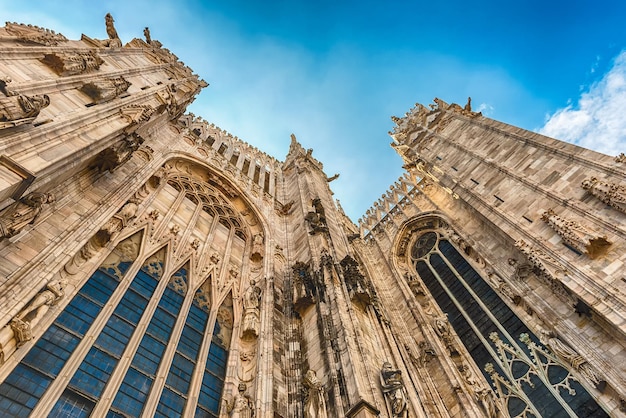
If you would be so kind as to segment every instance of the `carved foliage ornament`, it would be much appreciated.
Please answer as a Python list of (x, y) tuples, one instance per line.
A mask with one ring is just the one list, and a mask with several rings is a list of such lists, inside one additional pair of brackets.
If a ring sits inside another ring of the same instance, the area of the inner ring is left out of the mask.
[(90, 51), (88, 52), (69, 52), (65, 53), (61, 52), (50, 53), (45, 55), (41, 62), (48, 66), (60, 76), (69, 76), (76, 75), (92, 71), (98, 70), (104, 62), (95, 51)]
[(54, 31), (36, 26), (23, 24), (19, 24), (15, 22), (6, 22), (5, 28), (8, 34), (15, 37), (20, 41), (29, 43), (33, 43), (46, 46), (55, 46), (62, 42), (66, 42), (67, 38), (59, 33), (55, 33)]
[(559, 216), (551, 209), (543, 213), (542, 218), (547, 223), (562, 237), (563, 241), (570, 245), (582, 253), (586, 253), (593, 259), (603, 255), (611, 244), (606, 238), (606, 236), (599, 236), (576, 221), (567, 220)]
[(624, 186), (612, 183), (599, 181), (597, 178), (593, 177), (582, 182), (582, 187), (590, 193), (606, 204), (621, 212), (626, 213), (626, 186)]

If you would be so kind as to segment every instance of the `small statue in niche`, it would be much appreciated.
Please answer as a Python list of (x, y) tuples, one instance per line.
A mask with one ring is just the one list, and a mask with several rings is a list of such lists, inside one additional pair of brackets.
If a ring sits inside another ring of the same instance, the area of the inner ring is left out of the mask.
[(263, 234), (259, 233), (254, 235), (253, 239), (251, 255), (250, 257), (252, 261), (257, 262), (261, 261), (263, 257)]
[(254, 404), (250, 396), (245, 392), (247, 388), (246, 384), (240, 383), (238, 387), (238, 393), (233, 400), (231, 405), (227, 401), (227, 409), (231, 418), (250, 418), (254, 417)]
[(388, 399), (393, 418), (408, 418), (408, 408), (406, 392), (402, 379), (401, 371), (393, 368), (389, 362), (384, 362), (381, 371), (381, 384), (382, 390), (386, 398)]
[(34, 223), (42, 211), (44, 204), (54, 203), (55, 199), (53, 195), (48, 193), (32, 192), (6, 208), (0, 214), (0, 238), (9, 238), (18, 234), (28, 225)]
[(309, 369), (306, 374), (303, 380), (303, 384), (305, 389), (304, 414), (304, 418), (327, 418), (328, 416), (326, 410), (325, 397), (325, 389), (323, 384), (317, 377), (315, 371)]
[(446, 316), (438, 317), (434, 319), (433, 323), (435, 331), (443, 342), (450, 354), (450, 355), (455, 356), (459, 354), (454, 344), (449, 322)]
[(67, 280), (61, 280), (48, 283), (45, 289), (36, 295), (26, 307), (15, 316), (11, 322), (11, 327), (14, 332), (18, 347), (32, 339), (32, 327), (38, 323), (52, 305), (56, 305), (65, 295), (64, 289), (67, 285)]
[(261, 289), (256, 284), (255, 280), (250, 280), (250, 285), (245, 292), (243, 296), (244, 317), (242, 323), (242, 337), (249, 336), (258, 337), (260, 318), (260, 311)]

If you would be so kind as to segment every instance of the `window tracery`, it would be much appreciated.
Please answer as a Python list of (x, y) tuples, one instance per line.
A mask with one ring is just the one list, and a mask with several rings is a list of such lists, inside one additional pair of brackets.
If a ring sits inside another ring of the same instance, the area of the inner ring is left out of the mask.
[[(474, 250), (460, 252), (449, 239), (450, 231), (445, 222), (432, 217), (413, 223), (408, 230), (408, 234), (399, 241), (399, 248), (411, 267), (405, 276), (408, 284), (418, 298), (423, 298), (425, 288), (448, 318), (435, 318), (433, 328), (441, 338), (451, 356), (455, 355), (454, 342), (445, 325), (449, 323), (483, 373), (509, 414), (514, 417), (567, 416), (603, 417), (607, 415), (578, 381), (576, 376), (569, 371), (570, 364), (560, 361), (552, 349), (544, 345), (508, 306), (466, 259)], [(589, 383), (596, 385), (594, 381), (582, 376)]]

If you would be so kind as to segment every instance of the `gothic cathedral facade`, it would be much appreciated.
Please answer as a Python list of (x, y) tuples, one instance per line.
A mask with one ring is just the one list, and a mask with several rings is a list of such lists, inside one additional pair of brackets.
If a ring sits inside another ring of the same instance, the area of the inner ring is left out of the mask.
[(117, 35), (111, 15), (106, 16), (107, 39), (70, 40), (47, 29), (12, 22), (0, 29), (0, 415), (10, 417), (351, 417), (601, 417), (626, 415), (626, 156), (610, 157), (484, 117), (471, 109), (437, 99), (429, 108), (418, 104), (395, 122), (392, 146), (404, 159), (406, 172), (355, 225), (334, 199), (322, 164), (292, 136), (288, 154), (281, 162), (186, 110), (205, 83), (149, 34), (124, 44)]

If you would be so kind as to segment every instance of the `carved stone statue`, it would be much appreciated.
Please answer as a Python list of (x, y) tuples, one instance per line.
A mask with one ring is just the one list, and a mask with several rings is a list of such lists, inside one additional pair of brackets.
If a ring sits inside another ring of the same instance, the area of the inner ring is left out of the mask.
[(114, 20), (111, 14), (107, 13), (105, 17), (106, 32), (110, 40), (108, 47), (121, 47), (121, 41), (114, 26)]
[(15, 202), (0, 212), (0, 238), (9, 238), (18, 234), (26, 226), (35, 222), (37, 218), (43, 210), (43, 205), (51, 203), (55, 201), (54, 195), (47, 193), (33, 192), (28, 195)]
[(543, 330), (542, 335), (544, 342), (557, 357), (564, 363), (572, 367), (582, 375), (586, 379), (591, 382), (597, 387), (603, 387), (605, 383), (597, 374), (593, 367), (588, 363), (586, 359), (579, 354), (576, 350), (566, 344), (562, 341), (552, 332)]
[(316, 372), (312, 370), (308, 370), (303, 380), (303, 384), (305, 389), (304, 414), (304, 418), (327, 418), (328, 416), (326, 409), (325, 398), (325, 389), (323, 383), (316, 377)]
[(66, 280), (52, 281), (47, 285), (45, 289), (36, 295), (26, 307), (15, 316), (11, 322), (11, 326), (17, 341), (17, 348), (32, 339), (32, 327), (36, 325), (48, 310), (50, 306), (57, 304), (65, 295), (64, 289), (67, 284)]
[(240, 364), (239, 379), (243, 382), (249, 382), (253, 380), (257, 362), (256, 359), (256, 353), (253, 348), (250, 350), (242, 350), (240, 353)]
[(392, 414), (392, 418), (408, 418), (408, 409), (406, 391), (402, 380), (401, 371), (393, 368), (389, 362), (384, 362), (381, 371), (381, 384), (382, 390), (389, 403)]
[(253, 238), (252, 248), (250, 257), (252, 261), (257, 262), (261, 261), (263, 257), (263, 234), (259, 233), (260, 234), (255, 234)]
[(151, 36), (150, 32), (149, 27), (145, 27), (143, 33), (145, 37), (146, 41), (146, 43), (151, 44), (152, 40), (151, 41)]
[(310, 234), (316, 234), (316, 233), (328, 231), (328, 228), (326, 222), (325, 210), (321, 203), (321, 199), (317, 198), (312, 200), (312, 204), (315, 210), (315, 211), (309, 211), (305, 217), (305, 221), (307, 221), (311, 229)]
[(0, 129), (3, 129), (32, 122), (39, 114), (41, 110), (50, 104), (50, 98), (46, 95), (39, 95), (27, 96), (9, 90), (7, 85), (10, 80), (6, 79), (0, 79), (0, 91), (5, 94), (0, 96)]
[(261, 289), (257, 286), (255, 281), (251, 279), (250, 284), (243, 296), (243, 300), (244, 314), (242, 324), (242, 330), (241, 335), (243, 337), (247, 336), (258, 337), (260, 321), (260, 311)]
[(131, 84), (123, 76), (115, 77), (116, 78), (96, 80), (83, 85), (80, 90), (91, 98), (97, 104), (107, 102), (119, 96), (123, 93), (127, 91)]
[(452, 335), (449, 322), (446, 316), (441, 317), (434, 318), (433, 324), (435, 331), (438, 335), (444, 344), (447, 348), (451, 355), (459, 355), (458, 351), (455, 346)]
[(228, 407), (229, 415), (232, 418), (250, 418), (254, 417), (254, 404), (250, 396), (245, 392), (247, 388), (246, 384), (241, 383), (238, 387), (238, 393), (233, 400), (231, 405), (227, 403)]
[(548, 224), (562, 237), (563, 241), (570, 245), (582, 253), (586, 253), (593, 259), (603, 255), (611, 244), (608, 240), (606, 236), (600, 236), (591, 231), (578, 222), (571, 220), (565, 219), (557, 215), (554, 210), (549, 209), (543, 213), (542, 218)]

